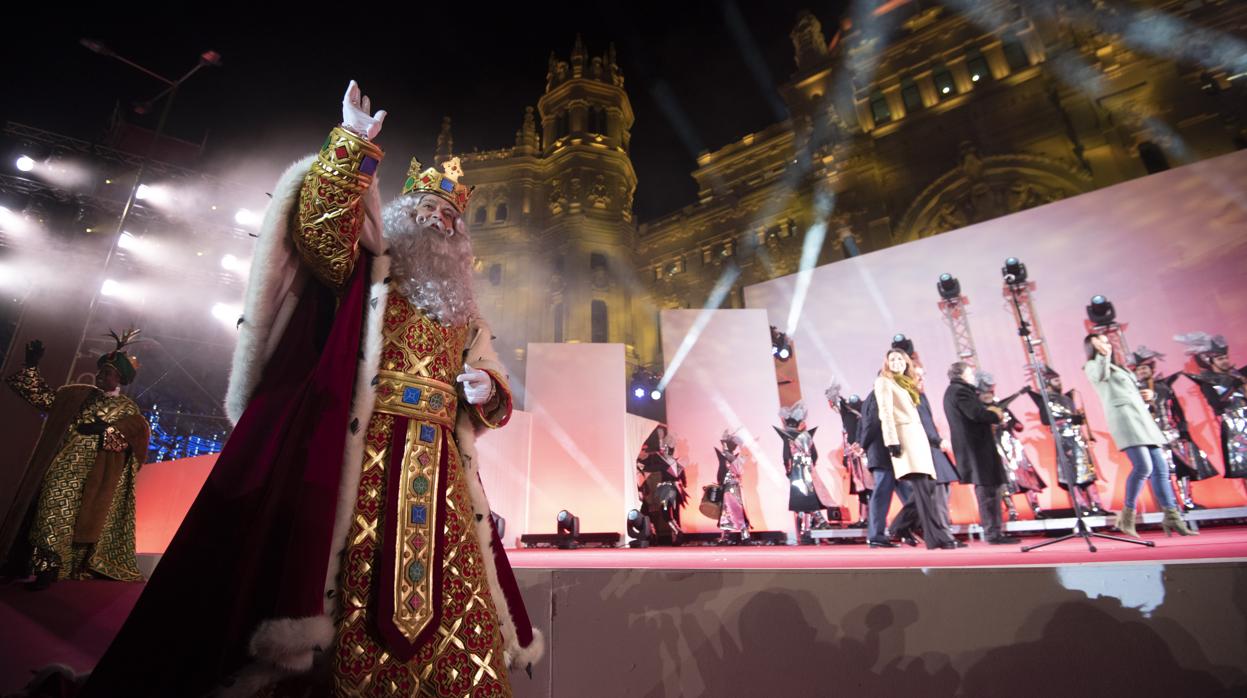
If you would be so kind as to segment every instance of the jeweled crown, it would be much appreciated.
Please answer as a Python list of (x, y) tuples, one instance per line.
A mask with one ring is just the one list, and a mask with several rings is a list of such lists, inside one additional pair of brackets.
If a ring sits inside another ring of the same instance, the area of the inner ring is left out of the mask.
[(418, 192), (426, 192), (438, 195), (454, 205), (461, 214), (466, 210), (469, 199), (474, 188), (458, 183), (459, 178), (463, 175), (459, 157), (454, 157), (442, 163), (442, 172), (433, 167), (424, 169), (418, 158), (413, 158), (402, 191), (403, 195)]

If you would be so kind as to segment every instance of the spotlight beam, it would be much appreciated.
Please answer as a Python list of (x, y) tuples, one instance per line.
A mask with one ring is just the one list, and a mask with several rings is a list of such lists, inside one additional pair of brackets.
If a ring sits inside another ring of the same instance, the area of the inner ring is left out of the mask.
[(825, 241), (828, 227), (827, 220), (834, 207), (834, 195), (821, 191), (816, 194), (815, 201), (816, 220), (806, 233), (804, 237), (798, 275), (796, 280), (785, 333), (789, 337), (793, 336), (799, 322), (817, 262)]
[(691, 328), (673, 357), (657, 387), (658, 390), (665, 393), (667, 386), (678, 371), (695, 345), (711, 319), (711, 314), (721, 306), (732, 286), (741, 273), (740, 268), (733, 264), (724, 270), (708, 297), (705, 307), (700, 311)]

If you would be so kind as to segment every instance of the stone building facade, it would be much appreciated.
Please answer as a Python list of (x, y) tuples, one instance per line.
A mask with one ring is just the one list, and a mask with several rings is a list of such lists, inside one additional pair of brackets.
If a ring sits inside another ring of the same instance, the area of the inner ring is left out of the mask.
[(511, 368), (521, 376), (526, 342), (607, 341), (627, 344), (630, 364), (661, 366), (657, 316), (663, 308), (701, 308), (729, 269), (735, 278), (722, 305), (742, 308), (742, 287), (797, 271), (808, 231), (826, 229), (826, 242), (816, 249), (819, 264), (936, 234), (1247, 146), (1247, 69), (1242, 55), (1224, 47), (1247, 36), (1247, 5), (1226, 0), (1156, 1), (1132, 4), (1134, 16), (1097, 0), (1027, 4), (1002, 0), (942, 3), (889, 0), (827, 32), (813, 14), (802, 13), (791, 32), (796, 71), (779, 89), (791, 118), (698, 157), (696, 202), (657, 220), (636, 223), (630, 207), (638, 179), (627, 154), (632, 112), (613, 50), (591, 58), (578, 39), (568, 62), (551, 55), (546, 91), (525, 116), (513, 148), (463, 156), (467, 181), (478, 186), (471, 215), (480, 263), (482, 305), (508, 346)]

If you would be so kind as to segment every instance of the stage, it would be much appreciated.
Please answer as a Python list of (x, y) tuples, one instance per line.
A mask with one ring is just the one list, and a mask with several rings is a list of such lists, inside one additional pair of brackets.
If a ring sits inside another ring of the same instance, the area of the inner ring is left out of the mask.
[[(1185, 539), (1146, 532), (1155, 548), (1101, 540), (1094, 555), (1078, 540), (1022, 554), (1017, 546), (991, 546), (974, 540), (964, 549), (928, 551), (922, 548), (871, 549), (859, 543), (776, 546), (511, 551), (511, 557), (536, 626), (547, 636), (547, 654), (530, 679), (521, 672), (512, 674), (516, 696), (766, 696), (879, 695), (970, 696), (1091, 695), (1186, 696), (1241, 695), (1247, 688), (1247, 526), (1222, 526)], [(5, 628), (0, 664), (0, 696), (20, 688), (30, 668), (58, 660), (80, 671), (91, 669), (141, 592), (141, 583), (64, 582), (45, 593), (30, 593), (13, 584), (0, 587), (0, 626)]]

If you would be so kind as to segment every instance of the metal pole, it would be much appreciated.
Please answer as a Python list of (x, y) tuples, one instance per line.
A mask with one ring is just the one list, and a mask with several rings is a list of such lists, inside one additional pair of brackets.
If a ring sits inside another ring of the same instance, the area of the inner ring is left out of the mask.
[[(123, 233), (129, 216), (133, 209), (144, 174), (162, 135), (177, 92), (178, 83), (172, 83), (152, 140), (145, 155), (140, 163), (117, 225), (102, 267), (101, 271), (104, 276), (119, 245), (120, 237)], [(100, 289), (97, 285), (94, 291), (80, 338), (75, 349), (65, 384), (73, 380), (79, 356), (90, 328), (100, 295)]]

